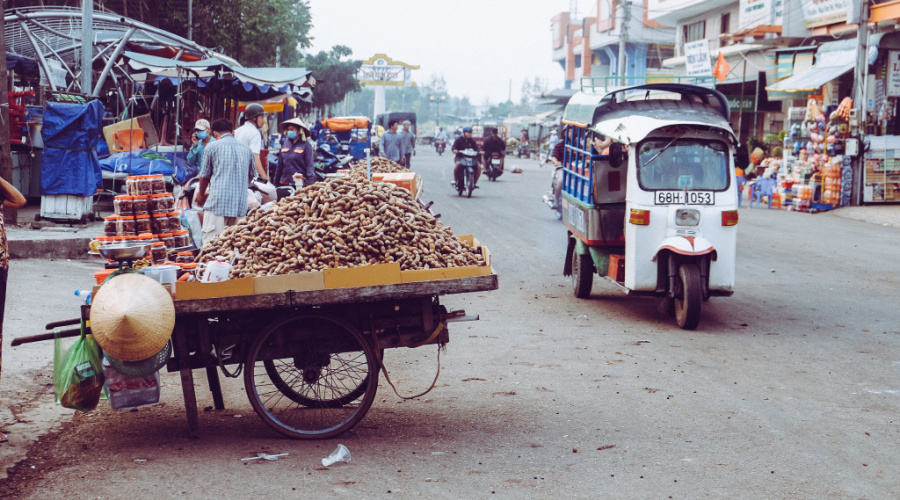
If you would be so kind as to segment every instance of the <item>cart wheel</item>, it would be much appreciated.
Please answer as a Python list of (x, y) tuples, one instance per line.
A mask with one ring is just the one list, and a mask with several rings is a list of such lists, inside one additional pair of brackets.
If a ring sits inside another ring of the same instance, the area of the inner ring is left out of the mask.
[(573, 246), (572, 265), (572, 279), (574, 291), (574, 295), (578, 298), (587, 298), (590, 296), (592, 287), (594, 270), (594, 264), (590, 254), (581, 255), (577, 253), (577, 248)]
[(378, 365), (371, 345), (356, 328), (345, 322), (322, 314), (304, 313), (273, 324), (256, 336), (247, 354), (244, 376), (245, 387), (252, 406), (265, 423), (280, 433), (293, 438), (314, 439), (334, 437), (350, 429), (364, 417), (374, 400), (378, 384)]
[(674, 300), (675, 316), (678, 326), (683, 329), (690, 330), (696, 329), (699, 324), (702, 300), (702, 292), (700, 274), (696, 264), (690, 263), (680, 264), (675, 286), (675, 295)]

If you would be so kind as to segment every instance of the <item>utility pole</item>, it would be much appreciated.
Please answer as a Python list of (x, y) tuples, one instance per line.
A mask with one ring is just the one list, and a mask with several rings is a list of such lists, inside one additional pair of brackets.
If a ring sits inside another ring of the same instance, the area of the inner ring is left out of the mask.
[[(91, 93), (92, 85), (92, 61), (93, 57), (92, 38), (92, 26), (93, 0), (82, 0), (82, 9), (83, 13), (82, 24), (82, 35), (81, 74), (82, 78), (81, 85), (81, 92), (86, 95)], [(49, 80), (51, 75), (47, 75)]]
[(856, 165), (853, 171), (851, 205), (861, 205), (862, 181), (864, 162), (864, 143), (866, 135), (867, 110), (866, 105), (866, 85), (868, 65), (867, 55), (868, 19), (868, 0), (859, 0), (859, 14), (857, 38), (857, 57), (854, 78), (853, 92), (855, 108), (857, 109), (858, 131), (857, 137), (859, 141), (858, 154), (856, 158)]
[[(0, 106), (0, 147), (0, 177), (12, 184), (12, 160), (10, 146), (9, 106)], [(0, 97), (6, 102), (8, 98), (8, 71), (5, 63), (0, 64)], [(4, 219), (6, 224), (17, 224), (16, 210), (12, 210), (4, 210)], [(5, 54), (6, 53), (5, 32), (5, 23), (0, 22), (0, 51)], [(0, 5), (0, 11), (5, 15), (5, 6)]]
[(625, 0), (619, 6), (623, 8), (618, 49), (618, 56), (617, 85), (623, 86), (626, 83), (624, 79), (626, 71), (626, 45), (628, 37), (628, 25), (630, 18), (630, 0)]

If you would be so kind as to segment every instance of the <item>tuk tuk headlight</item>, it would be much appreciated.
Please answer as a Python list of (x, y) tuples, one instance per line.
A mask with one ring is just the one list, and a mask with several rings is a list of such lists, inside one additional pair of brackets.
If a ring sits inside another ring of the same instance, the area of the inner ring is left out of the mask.
[(695, 209), (686, 209), (682, 208), (677, 210), (675, 216), (675, 223), (679, 226), (698, 226), (700, 219), (700, 212)]

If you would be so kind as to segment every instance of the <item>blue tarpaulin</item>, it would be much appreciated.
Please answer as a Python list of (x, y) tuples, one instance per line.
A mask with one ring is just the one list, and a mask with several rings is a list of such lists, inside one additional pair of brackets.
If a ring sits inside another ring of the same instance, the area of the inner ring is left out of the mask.
[(180, 185), (199, 174), (199, 169), (187, 163), (185, 153), (179, 153), (175, 154), (175, 166), (172, 162), (173, 153), (159, 153), (152, 150), (135, 150), (129, 152), (117, 153), (101, 160), (100, 165), (104, 171), (134, 175), (141, 175), (162, 174), (166, 176), (174, 176)]
[(97, 99), (84, 104), (53, 102), (47, 102), (44, 111), (41, 133), (44, 144), (41, 165), (41, 195), (71, 195), (84, 197), (93, 196), (102, 185), (102, 175), (96, 149), (101, 132), (101, 121), (105, 111), (104, 106)]

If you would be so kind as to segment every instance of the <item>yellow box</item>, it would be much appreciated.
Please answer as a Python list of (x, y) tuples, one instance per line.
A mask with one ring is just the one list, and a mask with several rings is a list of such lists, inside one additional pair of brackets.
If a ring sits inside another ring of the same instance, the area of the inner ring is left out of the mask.
[[(390, 183), (409, 190), (413, 195), (417, 195), (419, 186), (419, 182), (418, 175), (413, 172), (402, 172), (400, 173), (389, 173), (385, 174), (379, 179), (381, 182)], [(373, 174), (373, 180), (376, 180), (374, 176)]]
[(321, 290), (325, 288), (324, 275), (323, 271), (315, 271), (311, 272), (304, 272), (282, 275), (259, 277), (253, 278), (254, 294), (261, 294), (285, 292), (290, 290), (301, 291)]
[(254, 286), (253, 279), (248, 277), (213, 283), (193, 282), (179, 282), (176, 287), (176, 295), (175, 300), (186, 300), (252, 295), (254, 291)]
[(401, 283), (400, 267), (399, 263), (389, 263), (385, 264), (369, 265), (350, 268), (327, 269), (323, 271), (324, 275), (324, 284), (326, 289), (345, 288), (371, 286)]

